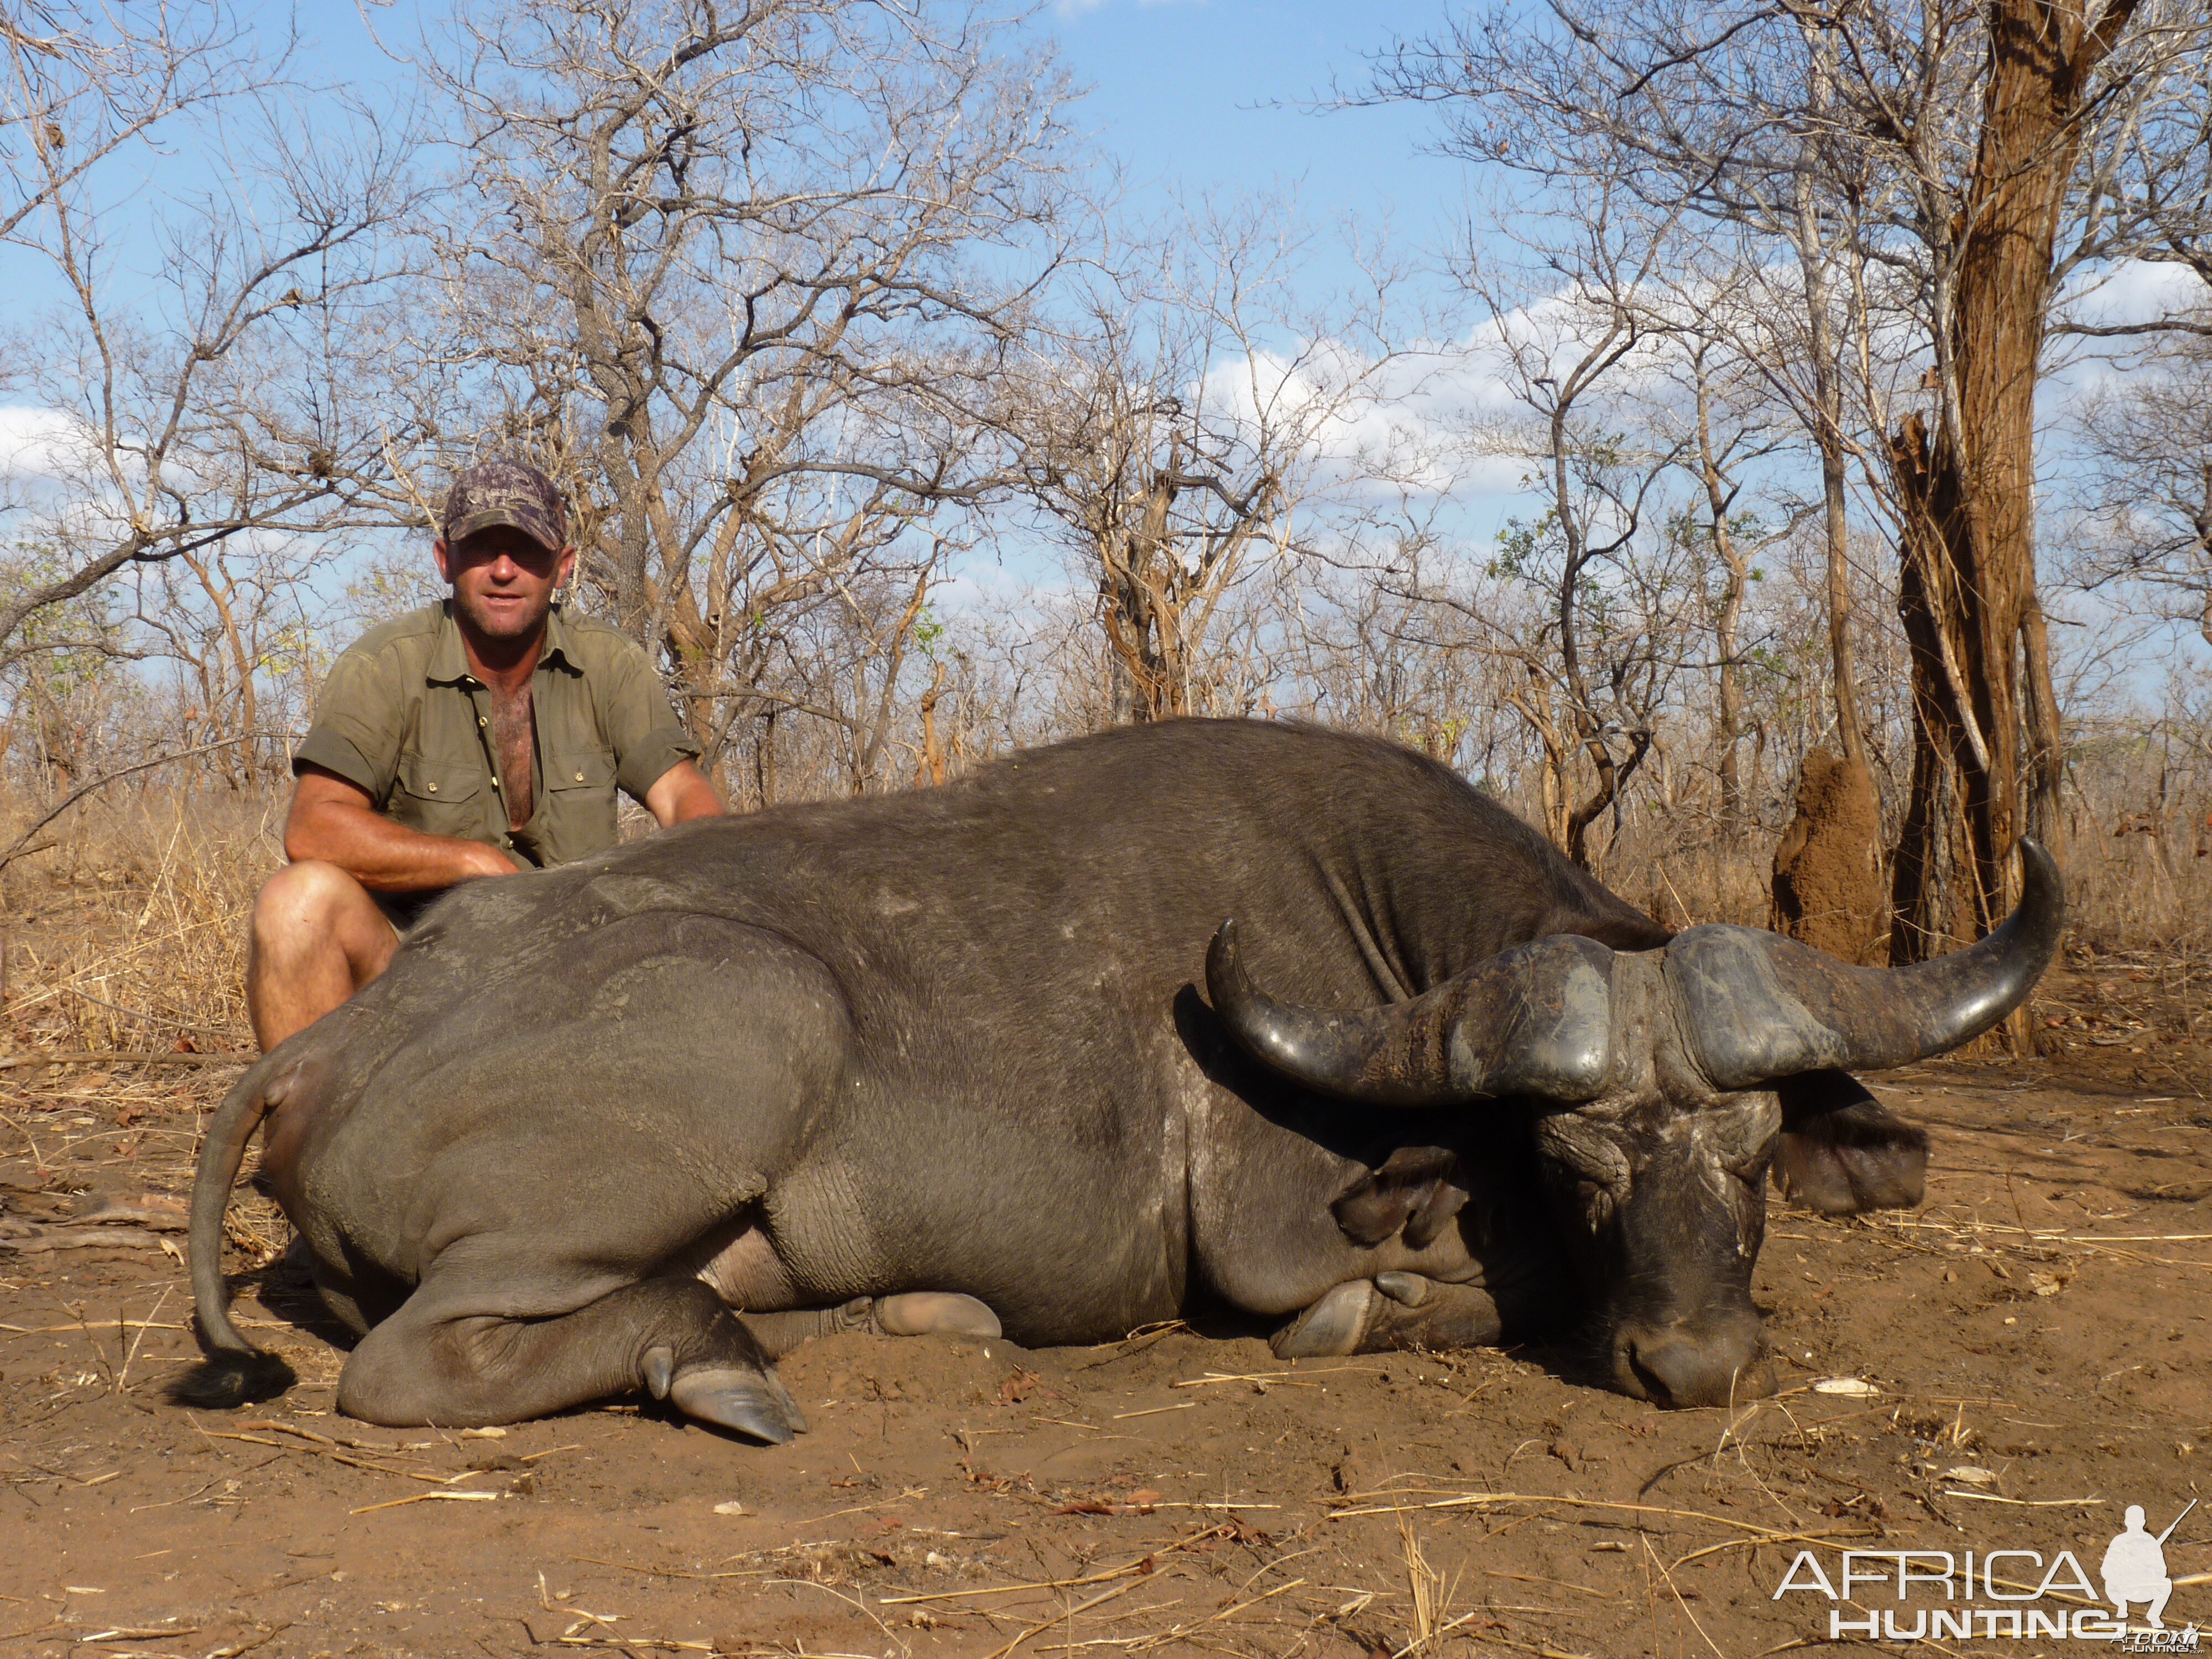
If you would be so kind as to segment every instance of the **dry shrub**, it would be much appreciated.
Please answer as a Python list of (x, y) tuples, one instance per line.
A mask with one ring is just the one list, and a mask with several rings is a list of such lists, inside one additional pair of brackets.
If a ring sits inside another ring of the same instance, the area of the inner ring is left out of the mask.
[(2212, 732), (2200, 717), (2143, 731), (2117, 726), (2089, 728), (2069, 769), (2058, 854), (2067, 876), (2070, 926), (2077, 942), (2104, 952), (2148, 951), (2164, 955), (2203, 953), (2212, 942)]
[[(207, 1053), (253, 1047), (243, 1004), (246, 922), (258, 887), (280, 863), (283, 799), (217, 788), (114, 787), (55, 823), (50, 848), (15, 861), (0, 877), (0, 926), (6, 933), (8, 1027), (15, 1037), (62, 1048), (164, 1052), (182, 1045)], [(36, 815), (26, 804), (0, 816), (22, 824)]]
[[(2203, 744), (2166, 747), (2135, 733), (2123, 741), (2093, 735), (2069, 763), (2063, 817), (2049, 836), (2066, 882), (2069, 928), (2074, 947), (2101, 953), (2148, 954), (2163, 958), (2212, 952), (2212, 768), (2195, 770), (2190, 758)], [(1711, 921), (1767, 927), (1775, 919), (1770, 884), (1778, 862), (1791, 853), (1786, 798), (1766, 799), (1759, 820), (1732, 827), (1723, 823), (1712, 790), (1691, 787), (1668, 802), (1644, 793), (1626, 805), (1617, 837), (1600, 843), (1595, 872), (1619, 893), (1674, 929)], [(1896, 838), (1892, 812), (1853, 811), (1849, 833), (1838, 836), (1833, 849), (1842, 858), (1885, 852)], [(1876, 939), (1860, 960), (1885, 961), (1885, 939)], [(1509, 802), (1534, 823), (1528, 803), (1509, 796)], [(1849, 955), (1837, 942), (1815, 939), (1826, 948)]]
[(2112, 827), (2076, 836), (2066, 853), (2069, 919), (2075, 938), (2104, 951), (2152, 951), (2160, 954), (2201, 953), (2212, 945), (2212, 860), (2185, 822), (2133, 827), (2117, 813)]

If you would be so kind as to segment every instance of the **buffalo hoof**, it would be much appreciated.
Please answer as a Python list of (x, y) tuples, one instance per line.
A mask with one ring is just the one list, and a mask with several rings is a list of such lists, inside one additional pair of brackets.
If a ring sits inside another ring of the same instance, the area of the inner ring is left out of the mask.
[(1504, 1325), (1496, 1303), (1485, 1287), (1436, 1281), (1412, 1273), (1390, 1272), (1378, 1274), (1374, 1282), (1387, 1299), (1376, 1304), (1359, 1347), (1364, 1352), (1398, 1349), (1446, 1350), (1487, 1346), (1499, 1340)]
[(657, 1398), (672, 1400), (689, 1417), (772, 1444), (787, 1444), (797, 1433), (805, 1431), (807, 1425), (795, 1401), (774, 1372), (738, 1366), (709, 1364), (676, 1373), (669, 1349), (657, 1346), (645, 1354), (644, 1367), (648, 1390)]
[(1273, 1338), (1270, 1346), (1277, 1358), (1284, 1359), (1347, 1356), (1358, 1351), (1380, 1296), (1374, 1281), (1357, 1279), (1336, 1285)]
[(886, 1335), (906, 1336), (937, 1334), (996, 1339), (1003, 1334), (999, 1319), (985, 1304), (972, 1297), (953, 1292), (911, 1292), (882, 1297), (874, 1304), (875, 1323)]

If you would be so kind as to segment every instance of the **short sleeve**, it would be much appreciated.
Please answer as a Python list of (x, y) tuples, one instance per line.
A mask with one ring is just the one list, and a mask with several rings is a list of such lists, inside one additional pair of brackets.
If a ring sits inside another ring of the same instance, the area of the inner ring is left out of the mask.
[(397, 680), (397, 665), (391, 653), (373, 653), (355, 648), (342, 653), (326, 678), (317, 702), (314, 723), (291, 758), (295, 776), (307, 763), (325, 769), (363, 788), (380, 806), (388, 798), (395, 778), (404, 719), (404, 700)]
[(644, 651), (632, 641), (622, 639), (613, 650), (603, 691), (600, 720), (617, 757), (617, 782), (625, 793), (642, 804), (649, 789), (678, 761), (697, 758), (701, 748), (685, 732)]

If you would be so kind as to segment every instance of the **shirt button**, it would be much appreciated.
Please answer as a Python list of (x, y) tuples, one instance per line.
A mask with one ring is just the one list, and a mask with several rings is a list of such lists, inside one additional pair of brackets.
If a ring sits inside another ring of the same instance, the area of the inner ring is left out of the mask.
[(575, 781), (580, 783), (585, 781), (585, 774), (581, 771), (578, 771), (574, 775)]
[(488, 726), (488, 719), (480, 716), (478, 721), (480, 728)]
[(428, 793), (436, 793), (438, 786), (434, 781), (427, 784), (427, 788)]

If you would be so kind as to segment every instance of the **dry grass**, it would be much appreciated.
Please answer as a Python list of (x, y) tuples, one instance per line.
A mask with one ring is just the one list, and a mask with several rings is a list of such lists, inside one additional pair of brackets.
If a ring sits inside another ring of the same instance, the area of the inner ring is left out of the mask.
[[(2199, 839), (2191, 815), (2178, 807), (2163, 817), (2119, 811), (2082, 812), (2057, 850), (2066, 880), (2069, 924), (2075, 945), (2103, 954), (2131, 953), (2164, 959), (2212, 955), (2212, 839)], [(1697, 817), (1632, 814), (1617, 846), (1608, 851), (1600, 872), (1614, 890), (1675, 928), (1710, 922), (1770, 926), (1772, 859), (1777, 831), (1755, 826), (1729, 838)]]
[(8, 1030), (1, 1040), (70, 1050), (218, 1053), (252, 1048), (243, 999), (246, 923), (259, 884), (281, 863), (281, 801), (227, 792), (148, 788), (112, 791), (111, 798), (77, 807), (52, 848), (17, 861), (0, 877), (0, 929), (4, 929)]

